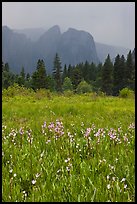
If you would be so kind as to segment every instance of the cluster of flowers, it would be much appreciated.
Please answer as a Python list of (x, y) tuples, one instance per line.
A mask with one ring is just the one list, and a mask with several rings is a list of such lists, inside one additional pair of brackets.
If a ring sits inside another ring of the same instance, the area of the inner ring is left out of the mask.
[[(57, 119), (55, 123), (54, 122), (50, 122), (48, 126), (46, 122), (44, 122), (44, 124), (42, 126), (42, 133), (45, 135), (47, 135), (47, 131), (48, 129), (48, 134), (51, 133), (55, 134), (54, 135), (55, 140), (56, 140), (62, 136), (63, 134), (64, 136), (64, 128), (63, 123), (59, 120)], [(52, 140), (49, 139), (45, 142), (48, 143)]]
[(128, 186), (127, 186), (126, 182), (126, 178), (122, 178), (121, 181), (118, 177), (114, 176), (113, 172), (112, 174), (108, 175), (107, 176), (107, 180), (108, 184), (107, 185), (107, 189), (110, 190), (114, 188), (115, 186), (118, 190), (119, 188), (120, 193), (125, 190), (126, 190)]
[[(109, 139), (115, 142), (115, 144), (118, 144), (122, 143), (122, 139), (125, 142), (130, 143), (129, 140), (128, 135), (127, 133), (123, 133), (121, 127), (118, 128), (118, 130), (116, 130), (112, 128), (109, 129), (105, 128), (107, 129), (99, 128), (96, 132), (95, 128), (94, 123), (91, 128), (87, 128), (85, 132), (84, 137), (90, 141), (91, 139), (91, 135), (95, 136), (98, 140), (97, 141), (97, 145), (98, 143), (99, 145), (101, 137), (102, 138), (106, 138), (104, 137), (109, 136)], [(128, 128), (128, 130), (135, 129), (135, 127), (134, 123), (131, 123)], [(129, 136), (132, 138), (133, 136), (134, 135)]]
[(71, 160), (71, 158), (67, 157), (69, 158), (65, 159), (65, 163), (67, 164), (66, 169), (68, 172), (70, 171), (72, 167), (72, 163), (70, 162)]
[(27, 140), (31, 145), (33, 141), (32, 133), (32, 130), (30, 129), (29, 128), (26, 132), (28, 136), (27, 139)]
[[(91, 135), (97, 138), (97, 144), (99, 144), (101, 139), (109, 136), (109, 138), (110, 140), (115, 142), (115, 144), (119, 144), (123, 142), (123, 141), (128, 144), (129, 142), (130, 144), (129, 137), (131, 138), (133, 137), (132, 130), (133, 132), (135, 128), (135, 124), (133, 123), (131, 123), (128, 127), (127, 133), (125, 133), (123, 132), (121, 127), (120, 126), (117, 130), (112, 128), (108, 129), (106, 128), (102, 128), (96, 129), (95, 125), (93, 123), (91, 127), (88, 127), (84, 134), (84, 129), (82, 132), (84, 136), (85, 139), (87, 140), (88, 144), (89, 145), (91, 141)], [(42, 134), (46, 135), (48, 136), (48, 140), (45, 142), (47, 143), (51, 142), (51, 136), (54, 136), (55, 140), (56, 140), (62, 136), (64, 135), (64, 127), (62, 122), (58, 119), (54, 122), (51, 122), (47, 125), (46, 121), (42, 126)], [(2, 137), (5, 141), (9, 138), (14, 145), (16, 145), (17, 142), (16, 137), (17, 139), (17, 135), (19, 135), (21, 139), (20, 141), (22, 141), (22, 137), (25, 133), (27, 136), (27, 141), (32, 144), (33, 140), (32, 133), (32, 131), (29, 127), (25, 132), (24, 127), (21, 127), (18, 131), (14, 129), (11, 128), (11, 130), (9, 134), (8, 135), (6, 131), (7, 127), (3, 125), (2, 128)], [(67, 134), (69, 138), (71, 143), (75, 141), (74, 135), (77, 133), (75, 133), (73, 136), (68, 130)]]

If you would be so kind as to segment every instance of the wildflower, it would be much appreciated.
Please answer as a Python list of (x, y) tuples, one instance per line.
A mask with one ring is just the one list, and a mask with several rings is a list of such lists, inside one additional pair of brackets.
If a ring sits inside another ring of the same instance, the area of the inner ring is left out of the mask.
[(79, 148), (79, 144), (78, 145), (77, 143), (76, 148)]
[(37, 179), (41, 174), (38, 174), (38, 173), (34, 176), (36, 176)]
[(12, 176), (16, 177), (16, 173)]
[(128, 138), (125, 136), (127, 135), (126, 133), (124, 137), (123, 135), (123, 137), (125, 142), (128, 142)]
[(135, 128), (135, 124), (133, 123), (131, 123), (128, 128), (129, 129), (134, 129)]
[(43, 157), (44, 155), (44, 150), (40, 155), (40, 157)]
[(118, 132), (121, 132), (122, 131), (120, 126), (118, 129)]
[(123, 182), (127, 179), (124, 178), (122, 178), (121, 182)]
[(65, 160), (66, 163), (71, 160), (69, 159), (71, 158), (69, 158)]
[(110, 189), (111, 188), (109, 183), (107, 186), (107, 189)]
[(24, 133), (24, 131), (22, 127), (19, 129), (20, 136), (21, 135), (25, 134)]
[(47, 140), (46, 144), (50, 143), (51, 141), (52, 140)]
[(44, 128), (46, 128), (46, 122), (44, 122), (43, 127)]
[(109, 164), (110, 171), (111, 170), (115, 170), (114, 166), (112, 166)]
[(13, 169), (12, 169), (8, 172), (12, 173), (13, 171)]
[(124, 188), (127, 188), (127, 184), (126, 185), (125, 183)]
[(87, 128), (86, 131), (85, 135), (83, 136), (88, 137), (91, 131), (91, 128)]
[(32, 181), (33, 186), (36, 182), (36, 180), (32, 180)]
[(60, 169), (56, 171), (58, 172), (57, 173), (61, 172), (61, 169)]
[(66, 169), (68, 171), (70, 171), (70, 167), (67, 166)]
[(107, 175), (107, 179), (111, 178), (109, 177), (111, 176)]
[(115, 177), (112, 177), (112, 180), (115, 181)]
[(97, 131), (95, 135), (94, 133), (94, 136), (99, 137), (100, 135), (101, 130), (100, 132), (101, 129), (98, 129), (98, 131)]

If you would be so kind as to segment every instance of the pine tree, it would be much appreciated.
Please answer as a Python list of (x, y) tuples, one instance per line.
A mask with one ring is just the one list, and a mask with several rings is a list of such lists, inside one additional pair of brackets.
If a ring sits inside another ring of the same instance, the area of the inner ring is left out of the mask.
[(36, 70), (32, 75), (32, 88), (36, 89), (34, 90), (42, 88), (47, 88), (46, 77), (47, 77), (46, 72), (45, 64), (44, 61), (39, 59), (37, 63), (37, 67)]
[(83, 79), (87, 82), (91, 81), (90, 80), (90, 76), (89, 72), (90, 66), (88, 62), (89, 61), (86, 61), (83, 67), (82, 72)]
[(109, 53), (102, 68), (102, 85), (101, 90), (108, 95), (111, 95), (112, 94), (113, 82), (112, 74), (113, 72), (113, 65), (110, 59)]
[(82, 74), (78, 66), (77, 64), (77, 66), (73, 68), (72, 76), (71, 80), (72, 80), (73, 87), (76, 91), (76, 89), (78, 85), (82, 80)]
[(68, 71), (67, 76), (72, 80), (73, 66), (72, 68), (71, 64), (69, 64), (68, 69)]
[(24, 67), (22, 67), (19, 78), (18, 83), (20, 85), (25, 85), (25, 72)]
[(30, 88), (31, 86), (31, 77), (29, 73), (27, 73), (25, 79), (25, 85), (24, 83), (25, 87)]
[(67, 67), (65, 63), (63, 72), (62, 77), (62, 82), (64, 82), (64, 80), (67, 76), (68, 72), (67, 74)]
[(101, 78), (102, 71), (102, 67), (103, 67), (102, 63), (99, 63), (97, 67), (95, 68), (97, 69), (96, 72), (96, 79), (93, 85), (93, 82), (92, 84), (93, 88), (92, 86), (93, 91), (97, 91), (96, 92), (100, 91), (102, 82), (102, 76)]
[(131, 50), (130, 50), (127, 56), (126, 64), (125, 77), (125, 86), (129, 88), (134, 89), (135, 81), (135, 68), (132, 55)]
[(14, 83), (14, 77), (15, 79), (14, 75), (10, 70), (9, 64), (7, 63), (3, 64), (5, 63), (2, 63), (2, 89), (6, 88), (6, 89), (11, 85)]
[(120, 58), (120, 55), (118, 54), (115, 59), (113, 71), (113, 95), (118, 95), (120, 90), (123, 88), (124, 88), (124, 83), (125, 67), (125, 59), (123, 54)]
[(61, 77), (62, 71), (61, 62), (58, 54), (56, 53), (54, 60), (53, 76), (53, 77), (56, 83), (56, 91), (61, 92), (62, 90), (62, 82)]

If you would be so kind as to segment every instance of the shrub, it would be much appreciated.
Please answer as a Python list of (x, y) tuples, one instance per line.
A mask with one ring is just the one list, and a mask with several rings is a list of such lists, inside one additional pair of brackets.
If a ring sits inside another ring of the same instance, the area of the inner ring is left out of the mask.
[(86, 81), (81, 81), (78, 86), (76, 91), (78, 91), (76, 92), (80, 94), (83, 93), (88, 93), (92, 91), (91, 87), (90, 83), (89, 85)]
[(72, 91), (73, 90), (73, 86), (70, 78), (68, 77), (67, 76), (64, 80), (63, 87), (63, 91), (68, 91), (68, 90)]
[(97, 93), (97, 95), (101, 97), (105, 97), (106, 95), (106, 93), (99, 90)]
[(119, 91), (119, 97), (124, 98), (129, 98), (134, 97), (134, 91), (128, 88), (123, 88), (123, 89)]
[(20, 86), (16, 83), (15, 83), (11, 86), (10, 86), (6, 89), (2, 90), (2, 95), (5, 96), (13, 97), (19, 95), (26, 95), (24, 96), (29, 95), (33, 95), (34, 93), (35, 92), (31, 89), (28, 89), (22, 86)]
[(46, 97), (49, 99), (53, 98), (52, 97), (52, 95), (49, 89), (48, 89), (40, 88), (42, 89), (37, 89), (35, 94), (35, 98), (39, 100)]
[(69, 97), (74, 95), (73, 91), (69, 90), (67, 90), (63, 92), (64, 96)]

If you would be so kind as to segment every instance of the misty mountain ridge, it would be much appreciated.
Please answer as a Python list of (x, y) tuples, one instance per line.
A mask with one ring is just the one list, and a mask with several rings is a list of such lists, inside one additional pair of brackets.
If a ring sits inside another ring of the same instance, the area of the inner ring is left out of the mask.
[[(108, 52), (110, 56), (113, 61), (117, 54), (123, 55), (122, 54), (126, 57), (128, 52), (129, 52), (129, 50), (131, 49), (120, 46), (111, 45), (99, 42), (96, 42), (95, 40), (95, 44), (98, 57), (101, 62), (104, 63), (105, 60), (108, 54)], [(49, 28), (30, 28), (26, 29), (18, 30), (16, 28), (16, 32), (25, 34), (25, 35), (33, 41), (37, 41), (48, 29)], [(57, 27), (60, 31), (60, 27), (57, 25), (54, 26), (50, 28)], [(70, 29), (70, 30), (74, 28), (69, 28), (68, 27), (68, 31)], [(82, 31), (81, 29), (80, 31)]]
[(113, 58), (118, 54), (122, 54), (127, 55), (129, 49), (126, 48), (116, 47), (95, 42), (93, 37), (90, 33), (72, 28), (69, 28), (66, 32), (61, 33), (60, 28), (57, 24), (49, 29), (45, 30), (41, 28), (36, 29), (34, 28), (32, 29), (12, 30), (6, 26), (2, 26), (2, 59), (4, 62), (8, 62), (12, 70), (17, 73), (21, 72), (22, 65), (25, 69), (25, 71), (31, 73), (35, 71), (37, 61), (39, 58), (45, 61), (46, 68), (48, 73), (51, 73), (53, 68), (53, 62), (56, 52), (59, 54), (62, 64), (62, 68), (66, 63), (67, 67), (70, 64), (75, 65), (81, 62), (85, 62), (86, 60), (90, 63), (93, 62), (97, 64), (104, 61), (109, 53), (111, 58)]

